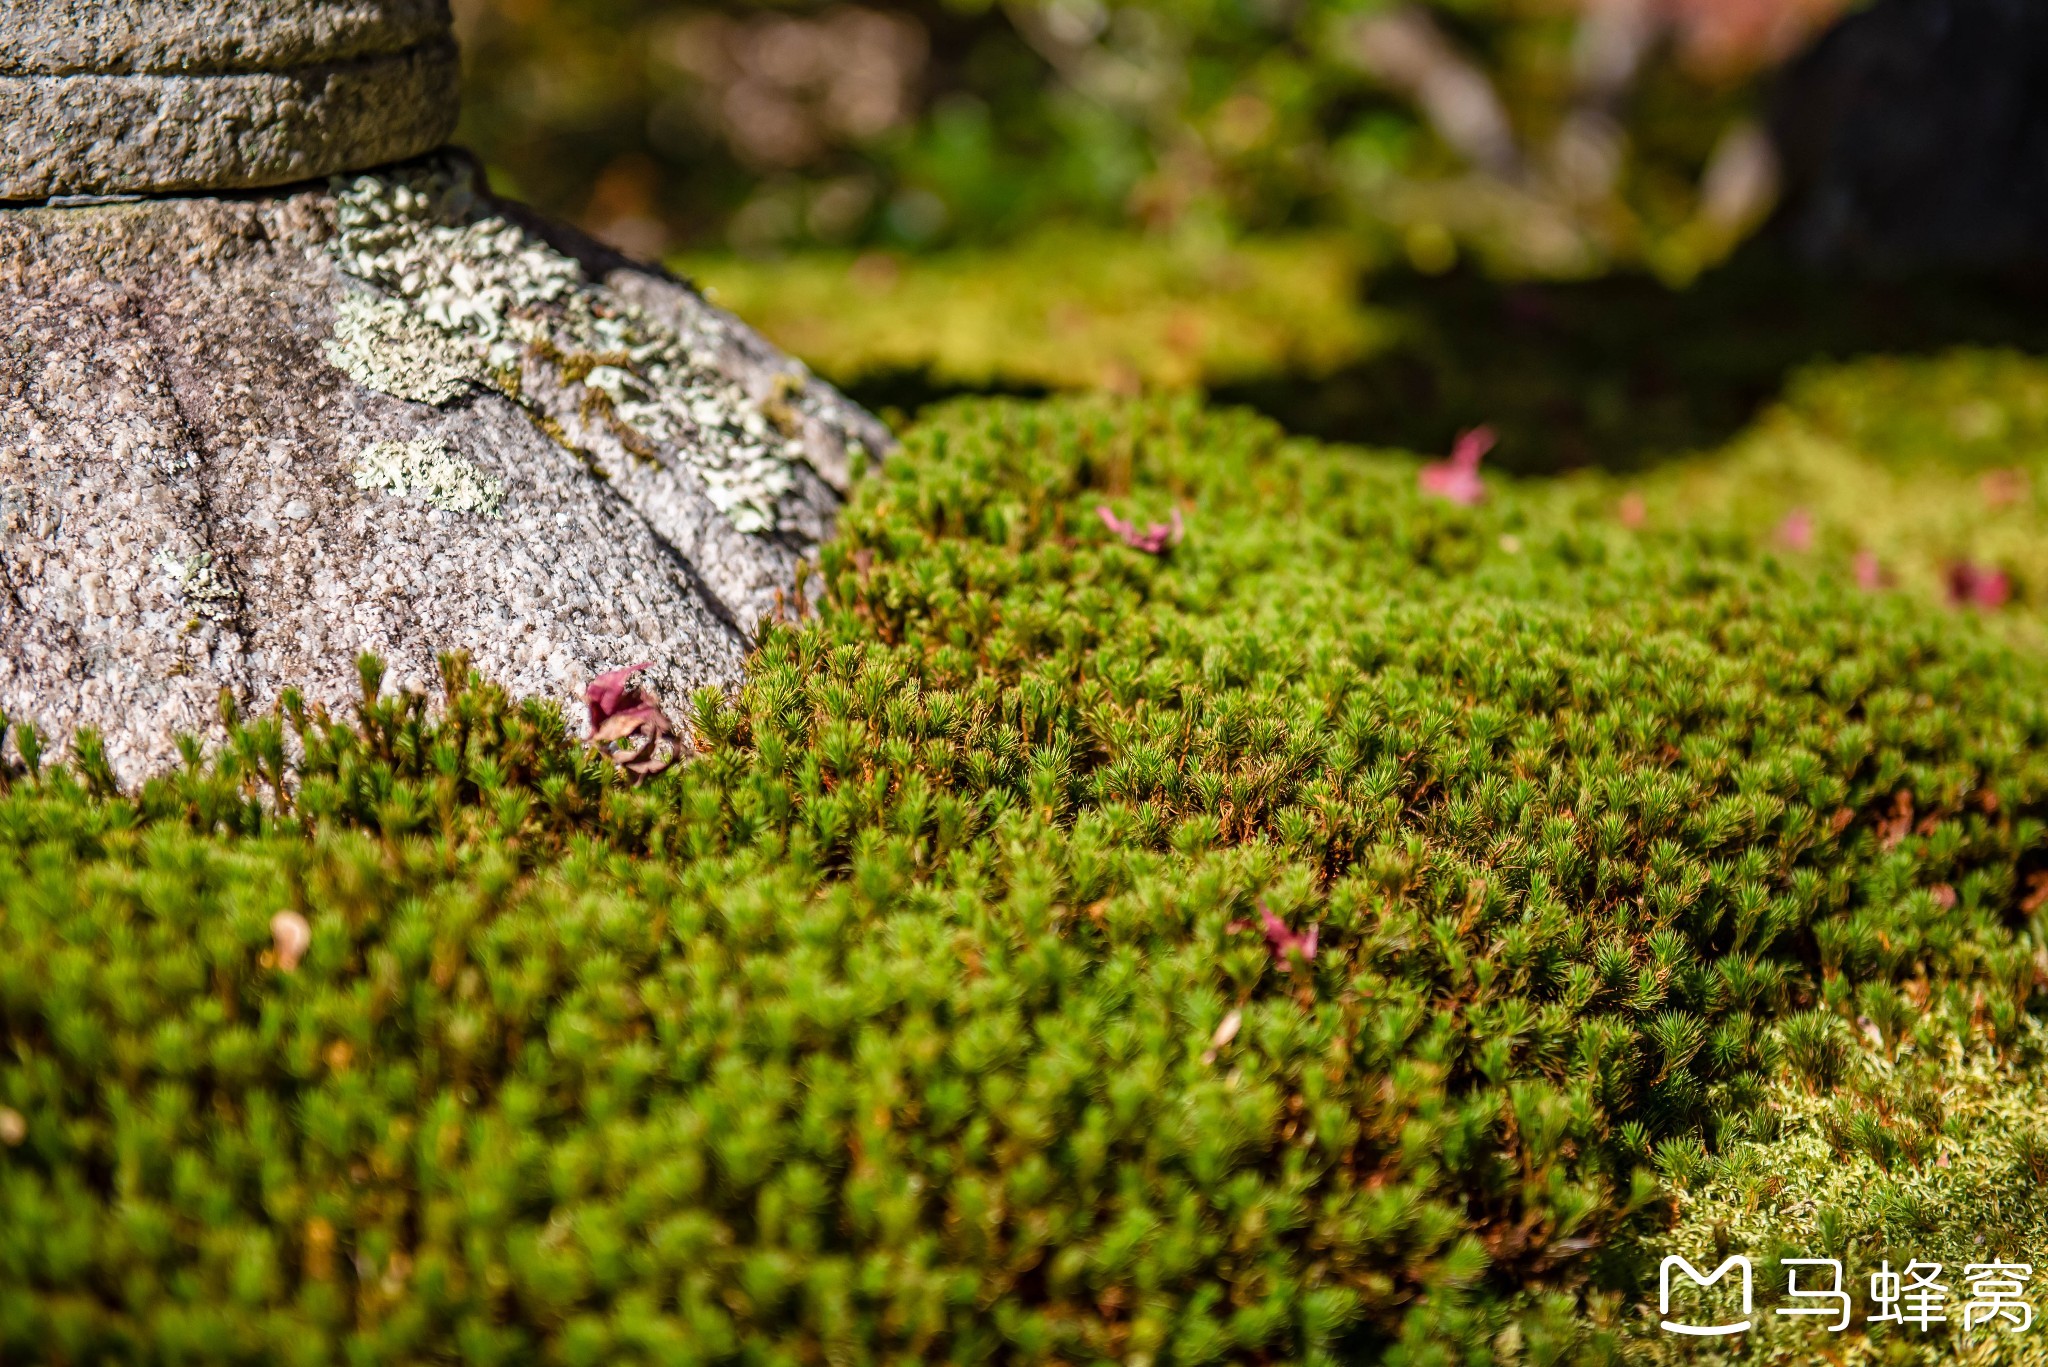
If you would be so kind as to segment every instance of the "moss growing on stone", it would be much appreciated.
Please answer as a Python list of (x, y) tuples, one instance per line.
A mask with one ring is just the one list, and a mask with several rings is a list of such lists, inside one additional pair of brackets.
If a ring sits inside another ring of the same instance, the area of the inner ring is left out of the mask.
[[(2022, 933), (2048, 805), (2043, 666), (1977, 626), (1684, 532), (1632, 532), (1557, 495), (1500, 482), (1477, 509), (1423, 497), (1409, 460), (1287, 441), (1262, 421), (1182, 403), (963, 404), (936, 413), (860, 489), (823, 561), (818, 616), (768, 628), (739, 695), (695, 699), (695, 761), (637, 788), (566, 736), (560, 717), (449, 670), (448, 698), (382, 697), (371, 665), (356, 719), (281, 713), (237, 725), (227, 749), (121, 797), (81, 741), (76, 772), (14, 770), (0, 807), (0, 1105), (22, 1121), (0, 1154), (0, 1346), (82, 1360), (635, 1362), (1612, 1361), (1677, 1152), (1738, 1154), (1782, 1108), (1780, 1063), (1860, 1106), (1837, 1032), (1884, 993), (1927, 993), (1957, 1048), (2024, 1050), (2036, 943)], [(1181, 510), (1186, 539), (1148, 556), (1106, 529), (1099, 507), (1142, 525)], [(287, 972), (277, 913), (304, 916), (311, 941)]]

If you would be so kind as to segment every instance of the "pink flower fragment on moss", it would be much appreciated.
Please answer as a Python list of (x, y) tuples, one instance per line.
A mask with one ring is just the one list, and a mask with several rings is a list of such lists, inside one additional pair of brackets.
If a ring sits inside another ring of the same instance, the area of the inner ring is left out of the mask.
[(1426, 493), (1463, 506), (1474, 506), (1486, 498), (1486, 487), (1479, 473), (1480, 461), (1497, 445), (1497, 435), (1491, 427), (1482, 426), (1460, 433), (1449, 459), (1424, 466), (1418, 473), (1418, 485)]
[(1974, 607), (1991, 610), (2005, 606), (2011, 599), (2011, 581), (2003, 571), (1969, 562), (1955, 562), (1949, 567), (1947, 585), (1950, 604), (1955, 607)]
[(1284, 961), (1297, 953), (1302, 962), (1312, 961), (1316, 957), (1319, 927), (1312, 926), (1303, 935), (1294, 932), (1262, 902), (1260, 908), (1263, 930), (1276, 958)]
[[(642, 689), (635, 676), (652, 666), (648, 662), (602, 673), (584, 691), (591, 724), (590, 743), (622, 769), (641, 778), (660, 772), (674, 762), (678, 748), (674, 726), (653, 697)], [(658, 753), (664, 741), (670, 743), (670, 753), (664, 757)], [(616, 751), (610, 747), (622, 743), (623, 747)]]
[[(1311, 927), (1304, 933), (1296, 933), (1261, 900), (1258, 904), (1261, 928), (1276, 960), (1286, 963), (1295, 955), (1302, 964), (1311, 961), (1316, 957), (1319, 933), (1319, 927)], [(1249, 922), (1238, 920), (1226, 925), (1226, 932), (1235, 934), (1252, 928)]]
[(1777, 542), (1787, 550), (1803, 554), (1813, 550), (1816, 534), (1816, 523), (1813, 515), (1807, 508), (1794, 508), (1780, 523), (1776, 532)]
[(1179, 545), (1184, 538), (1184, 526), (1178, 507), (1172, 510), (1170, 524), (1152, 523), (1142, 533), (1131, 523), (1119, 518), (1106, 504), (1097, 508), (1097, 514), (1106, 527), (1132, 549), (1151, 555), (1161, 555), (1168, 547)]

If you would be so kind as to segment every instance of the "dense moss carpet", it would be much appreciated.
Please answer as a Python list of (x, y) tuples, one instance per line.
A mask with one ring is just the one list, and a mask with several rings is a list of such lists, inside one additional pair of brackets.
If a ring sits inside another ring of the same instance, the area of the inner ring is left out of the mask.
[[(1182, 403), (967, 403), (934, 413), (861, 489), (824, 561), (819, 614), (769, 628), (738, 698), (696, 699), (697, 758), (639, 786), (451, 661), (447, 698), (374, 697), (353, 717), (307, 716), (294, 700), (137, 794), (117, 795), (88, 741), (71, 767), (14, 765), (0, 814), (0, 1358), (60, 1362), (1070, 1363), (1606, 1361), (1626, 1349), (1640, 1282), (1684, 1183), (1780, 1134), (1785, 1092), (1844, 1099), (1835, 1148), (1910, 1168), (1941, 1143), (1941, 1109), (1906, 1104), (1967, 1053), (2006, 1067), (2030, 1057), (2048, 776), (2042, 664), (1965, 619), (1715, 536), (1617, 523), (1607, 488), (1499, 484), (1477, 509), (1421, 496), (1412, 461), (1287, 441), (1262, 421)], [(1097, 506), (1144, 525), (1183, 512), (1185, 540), (1155, 556), (1124, 545)], [(286, 972), (270, 930), (280, 909), (306, 917), (311, 948)], [(1856, 1093), (1868, 1057), (1887, 1079)]]

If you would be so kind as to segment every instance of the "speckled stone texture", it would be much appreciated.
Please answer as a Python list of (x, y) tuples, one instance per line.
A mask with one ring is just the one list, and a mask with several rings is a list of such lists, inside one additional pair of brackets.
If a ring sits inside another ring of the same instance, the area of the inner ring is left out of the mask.
[[(525, 219), (519, 231), (576, 264), (585, 313), (618, 310), (684, 338), (725, 394), (772, 406), (798, 458), (771, 533), (743, 534), (707, 500), (685, 451), (633, 441), (569, 370), (530, 353), (518, 362), (529, 385), (476, 386), (438, 406), (373, 391), (351, 379), (330, 354), (337, 309), (369, 288), (336, 265), (337, 197), (326, 191), (287, 195), (0, 211), (0, 540), (0, 709), (60, 740), (87, 723), (103, 731), (118, 772), (128, 781), (175, 761), (177, 733), (216, 734), (220, 690), (259, 710), (289, 684), (336, 708), (354, 696), (354, 657), (371, 650), (391, 663), (390, 686), (428, 686), (436, 652), (465, 647), (481, 669), (516, 692), (573, 702), (596, 672), (648, 659), (659, 696), (679, 705), (692, 687), (736, 683), (750, 629), (793, 584), (796, 564), (828, 530), (852, 449), (880, 450), (889, 440), (880, 426), (683, 285)], [(363, 452), (392, 443), (426, 442), (504, 493), (496, 514), (438, 508), (431, 497), (363, 484)]]
[(453, 132), (457, 109), (458, 66), (454, 48), (448, 45), (376, 60), (303, 68), (288, 73), (236, 74), (203, 77), (148, 75), (0, 76), (0, 199), (33, 200), (62, 196), (264, 187), (317, 178), (345, 168), (403, 159), (437, 147)]
[(12, 73), (189, 74), (270, 71), (395, 54), (447, 40), (451, 22), (448, 0), (0, 0), (0, 70)]
[(0, 0), (0, 199), (35, 200), (53, 197), (277, 186), (418, 155), (441, 145), (452, 132), (458, 111), (459, 69), (446, 0)]

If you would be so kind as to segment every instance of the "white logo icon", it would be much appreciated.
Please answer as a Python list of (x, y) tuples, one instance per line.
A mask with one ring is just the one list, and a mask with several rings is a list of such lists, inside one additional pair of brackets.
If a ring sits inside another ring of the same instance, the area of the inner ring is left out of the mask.
[(1745, 1332), (1752, 1328), (1753, 1278), (1751, 1262), (1747, 1257), (1739, 1255), (1729, 1257), (1710, 1274), (1704, 1275), (1686, 1259), (1672, 1254), (1663, 1259), (1660, 1268), (1660, 1313), (1668, 1317), (1671, 1307), (1671, 1274), (1675, 1267), (1697, 1286), (1704, 1288), (1713, 1286), (1732, 1268), (1739, 1268), (1741, 1276), (1741, 1309), (1745, 1318), (1737, 1323), (1702, 1327), (1677, 1323), (1665, 1317), (1661, 1327), (1668, 1332), (1697, 1336), (1722, 1336)]

